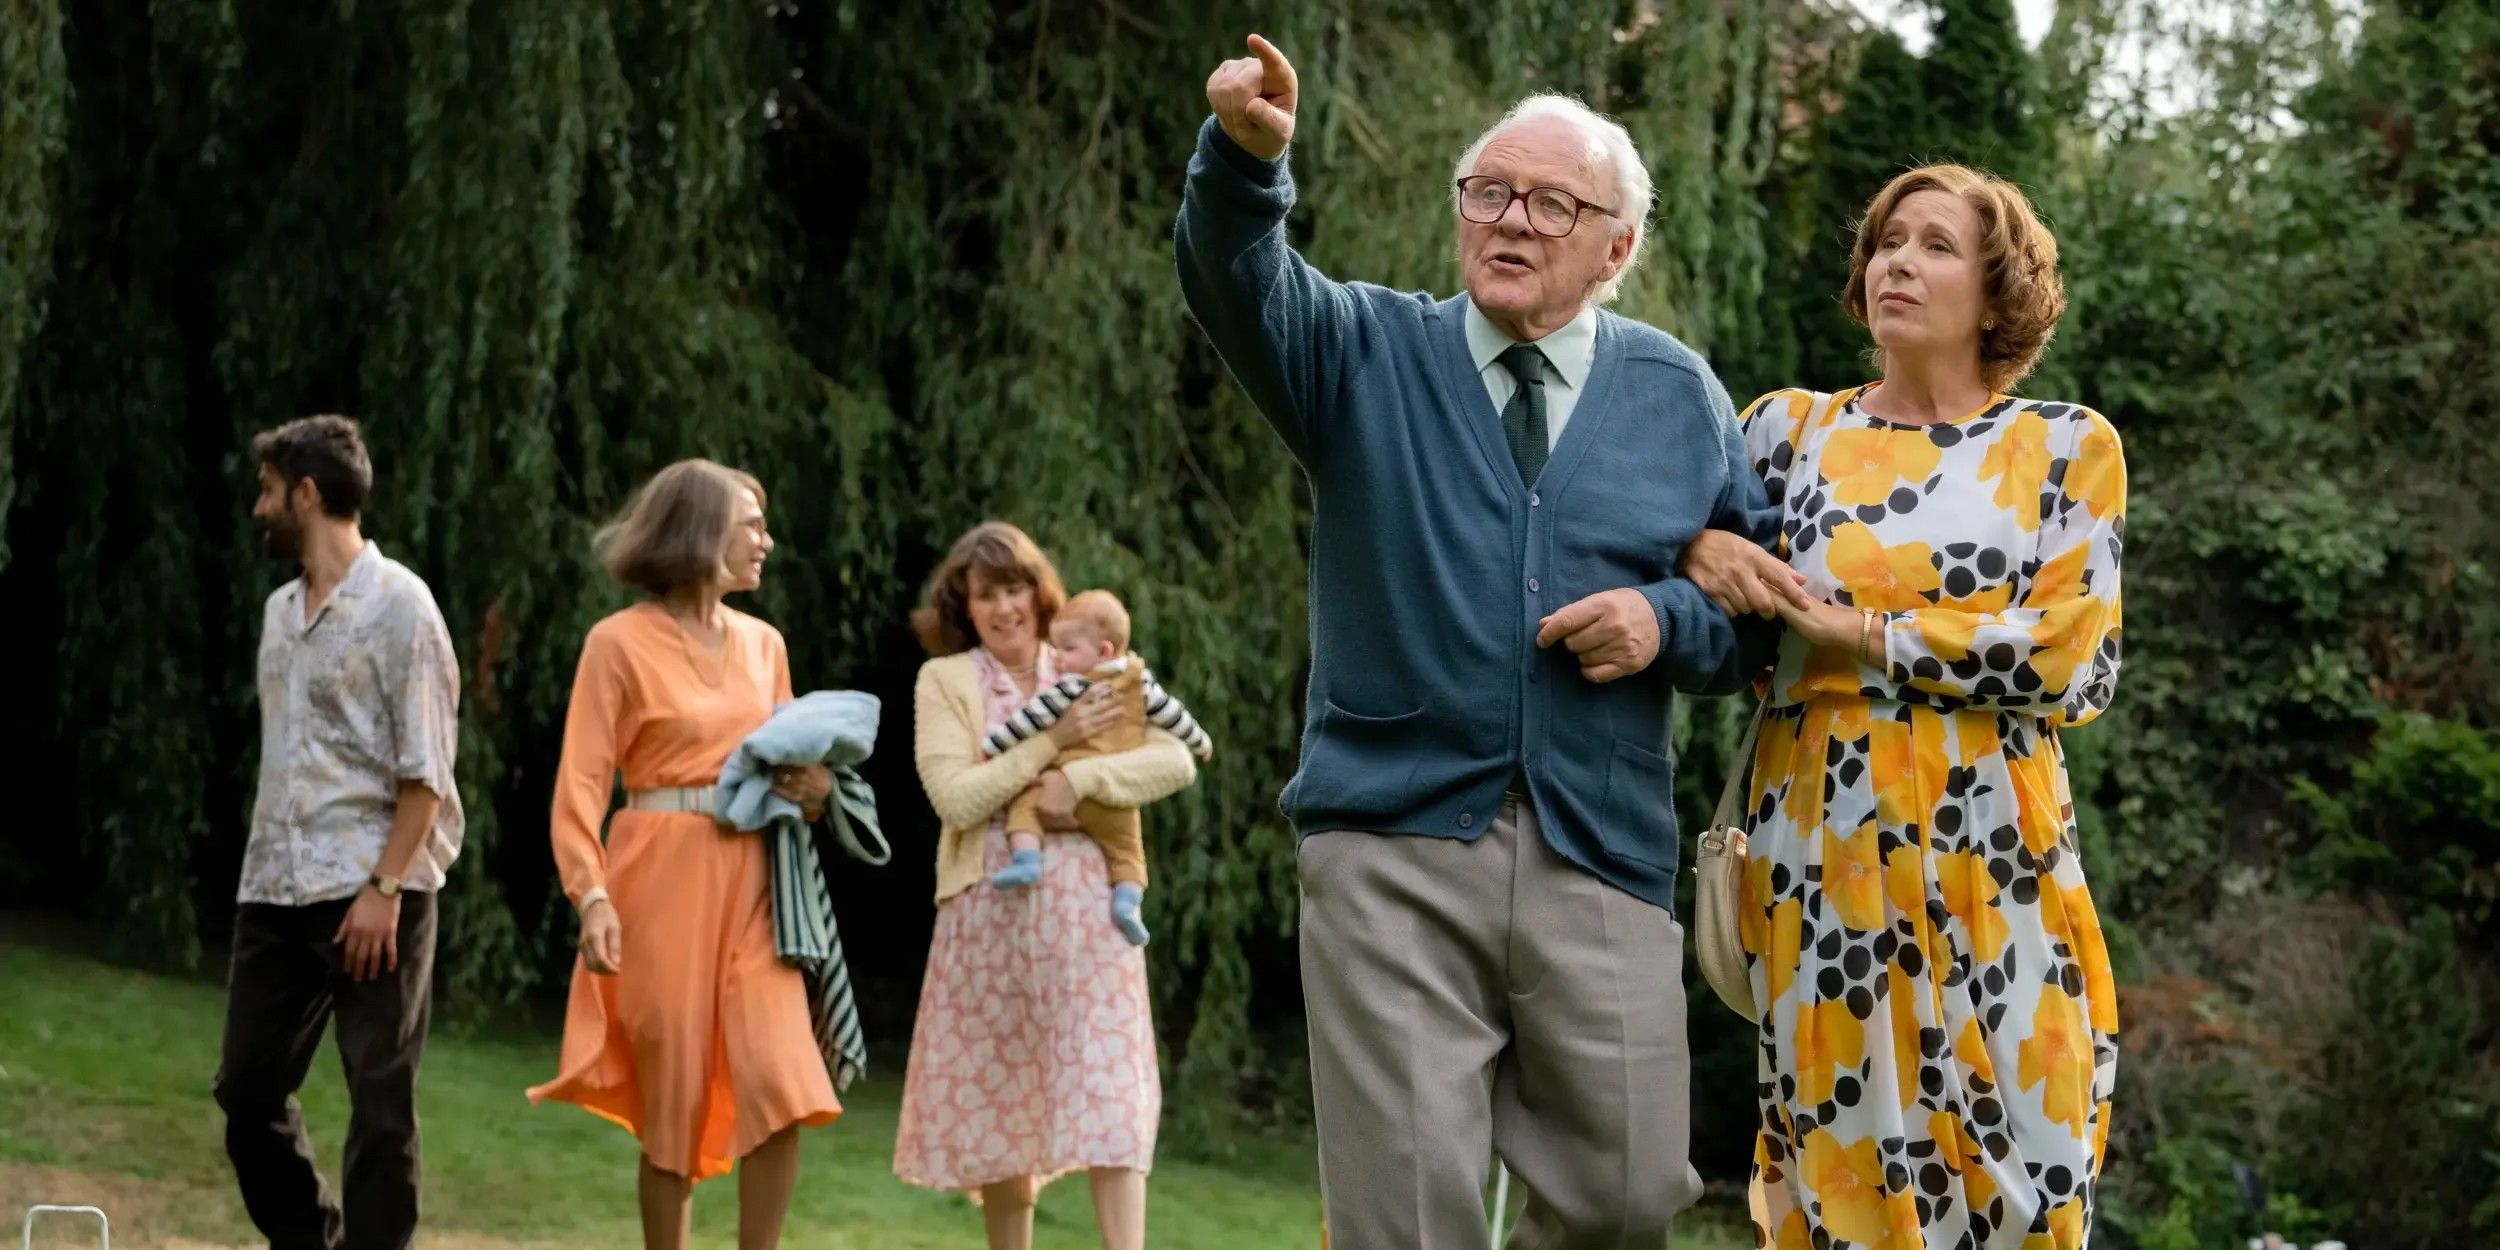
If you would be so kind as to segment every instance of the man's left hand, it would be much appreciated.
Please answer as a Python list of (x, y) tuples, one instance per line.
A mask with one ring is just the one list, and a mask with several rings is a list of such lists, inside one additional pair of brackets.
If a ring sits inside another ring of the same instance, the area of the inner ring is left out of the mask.
[(1592, 595), (1563, 607), (1541, 621), (1536, 643), (1541, 649), (1562, 641), (1575, 654), (1584, 678), (1601, 684), (1639, 673), (1654, 661), (1661, 645), (1656, 609), (1637, 589), (1621, 588)]
[(342, 965), (352, 978), (359, 981), (375, 980), (385, 971), (396, 972), (396, 934), (400, 905), (397, 896), (386, 897), (368, 886), (355, 897), (334, 938), (334, 943), (343, 946)]

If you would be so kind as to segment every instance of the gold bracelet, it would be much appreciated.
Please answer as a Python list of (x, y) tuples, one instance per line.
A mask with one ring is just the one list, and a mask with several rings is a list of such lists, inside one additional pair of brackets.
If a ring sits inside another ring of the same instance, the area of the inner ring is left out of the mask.
[(1861, 608), (1861, 632), (1858, 650), (1858, 659), (1862, 665), (1871, 663), (1870, 650), (1876, 613), (1870, 608)]

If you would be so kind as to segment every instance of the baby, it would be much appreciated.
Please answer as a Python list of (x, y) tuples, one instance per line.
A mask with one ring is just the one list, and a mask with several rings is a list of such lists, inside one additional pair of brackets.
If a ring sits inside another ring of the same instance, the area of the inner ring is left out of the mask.
[[(994, 756), (1049, 728), (1086, 690), (1107, 683), (1122, 706), (1121, 716), (1109, 728), (1058, 754), (1061, 763), (1130, 750), (1141, 744), (1146, 724), (1154, 724), (1179, 738), (1202, 759), (1212, 755), (1212, 742), (1182, 704), (1157, 684), (1141, 658), (1129, 652), (1130, 618), (1120, 599), (1106, 591), (1090, 590), (1071, 597), (1054, 615), (1048, 635), (1061, 680), (1041, 691), (984, 742), (985, 754)], [(1110, 909), (1114, 923), (1132, 944), (1143, 946), (1150, 937), (1139, 916), (1146, 876), (1139, 810), (1111, 807), (1088, 800), (1080, 803), (1076, 814), (1084, 831), (1102, 848), (1112, 886)], [(1012, 852), (1011, 864), (990, 878), (994, 889), (1021, 889), (1039, 880), (1043, 866), (1038, 802), (1030, 789), (1010, 804), (1006, 826)]]

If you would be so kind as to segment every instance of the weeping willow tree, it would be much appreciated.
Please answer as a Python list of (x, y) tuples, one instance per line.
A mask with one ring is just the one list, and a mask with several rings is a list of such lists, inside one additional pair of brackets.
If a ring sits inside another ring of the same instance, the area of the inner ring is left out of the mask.
[(367, 532), (432, 584), (462, 659), (467, 847), (445, 899), (441, 965), (451, 1000), (485, 1007), (552, 990), (568, 968), (572, 917), (555, 894), (544, 839), (547, 786), (580, 636), (625, 599), (588, 561), (587, 535), (641, 477), (677, 456), (708, 454), (760, 472), (782, 548), (755, 608), (786, 631), (801, 685), (852, 685), (887, 696), (888, 730), (872, 770), (904, 852), (895, 866), (835, 882), (873, 1024), (891, 1038), (908, 1018), (928, 926), (930, 818), (908, 764), (908, 690), (919, 656), (901, 624), (938, 550), (977, 519), (1013, 518), (1050, 547), (1072, 583), (1122, 592), (1145, 648), (1222, 744), (1199, 786), (1153, 813), (1156, 1002), (1184, 1122), (1294, 1089), (1292, 1036), (1257, 1023), (1294, 1000), (1292, 840), (1273, 803), (1293, 765), (1305, 654), (1302, 482), (1185, 314), (1168, 242), (1208, 72), (1255, 26), (1288, 49), (1305, 78), (1297, 239), (1329, 271), (1410, 288), (1455, 289), (1449, 164), (1475, 131), (1526, 92), (1566, 90), (1627, 122), (1660, 187), (1651, 250), (1619, 307), (1769, 375), (1787, 367), (1755, 314), (1774, 237), (1758, 187), (1776, 160), (1791, 7), (1637, 0), (1454, 10), (1430, 4), (908, 6), (372, 0), (301, 15), (204, 0), (166, 5), (0, 6), (0, 274), (0, 444), (17, 452), (0, 585), (18, 654), (56, 657), (1, 714), (34, 749), (11, 764), (66, 837), (0, 852), (5, 897), (83, 898), (128, 953), (184, 965), (223, 933), (249, 808), (255, 715), (248, 665), (262, 598), (290, 572), (262, 558), (248, 509), (250, 433), (306, 411), (345, 410), (364, 421), (379, 471)]
[[(64, 140), (67, 79), (62, 57), (60, 12), (50, 4), (19, 4), (0, 14), (0, 152), (6, 155), (0, 162), (0, 515), (5, 515), (14, 492), (13, 435), (20, 403), (20, 361), (25, 342), (43, 318), (44, 296), (50, 277), (50, 248), (56, 222), (58, 164)], [(0, 532), (0, 568), (9, 560), (5, 532)]]

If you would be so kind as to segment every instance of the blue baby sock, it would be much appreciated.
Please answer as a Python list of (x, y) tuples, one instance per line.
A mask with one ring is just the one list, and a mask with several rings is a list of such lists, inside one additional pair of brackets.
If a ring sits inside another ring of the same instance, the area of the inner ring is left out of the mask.
[(1039, 849), (1013, 851), (1010, 865), (990, 877), (990, 885), (997, 890), (1018, 889), (1030, 886), (1037, 882), (1043, 870), (1043, 857)]
[(1131, 944), (1142, 947), (1149, 942), (1151, 936), (1138, 915), (1142, 901), (1142, 887), (1132, 883), (1120, 883), (1113, 887), (1110, 910), (1115, 924)]

